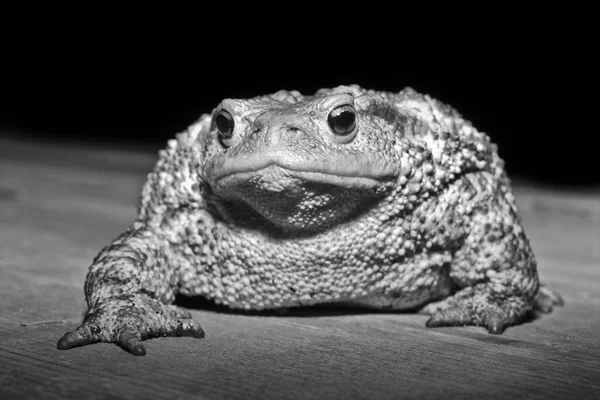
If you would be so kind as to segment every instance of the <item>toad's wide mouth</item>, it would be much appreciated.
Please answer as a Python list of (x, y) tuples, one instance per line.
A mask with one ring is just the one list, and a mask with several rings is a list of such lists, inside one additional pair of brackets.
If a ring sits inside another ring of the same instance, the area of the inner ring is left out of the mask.
[[(332, 185), (349, 189), (372, 189), (384, 186), (388, 183), (394, 181), (399, 171), (389, 164), (378, 161), (364, 162), (358, 162), (353, 157), (333, 158), (325, 162), (314, 160), (303, 160), (296, 157), (278, 157), (278, 155), (265, 155), (261, 157), (250, 157), (211, 163), (208, 175), (212, 177), (210, 181), (214, 189), (221, 189), (229, 186), (251, 181), (256, 182), (260, 181), (273, 183), (272, 189), (277, 191), (278, 186), (288, 183), (316, 183)], [(263, 187), (268, 190), (270, 185)]]
[(303, 183), (308, 183), (332, 185), (349, 189), (374, 189), (380, 187), (393, 179), (389, 176), (374, 178), (373, 177), (341, 175), (324, 172), (314, 171), (305, 171), (288, 169), (274, 163), (271, 163), (264, 167), (256, 170), (244, 171), (236, 171), (220, 177), (214, 183), (215, 188), (223, 188), (232, 185), (236, 185), (244, 182), (269, 183), (268, 185), (259, 185), (259, 187), (272, 191), (281, 191), (290, 186), (300, 185)]

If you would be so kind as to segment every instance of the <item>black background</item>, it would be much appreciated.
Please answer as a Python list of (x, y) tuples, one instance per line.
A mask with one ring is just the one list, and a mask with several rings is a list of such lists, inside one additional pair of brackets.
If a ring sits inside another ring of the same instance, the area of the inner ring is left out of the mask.
[(511, 38), (478, 38), (475, 33), (461, 39), (438, 36), (435, 41), (383, 40), (381, 36), (296, 40), (277, 35), (228, 38), (216, 33), (192, 37), (187, 33), (172, 38), (142, 33), (108, 38), (103, 34), (79, 39), (77, 31), (67, 31), (57, 37), (40, 34), (4, 53), (4, 76), (0, 126), (5, 133), (54, 142), (70, 142), (159, 149), (170, 138), (227, 97), (247, 97), (292, 88), (309, 95), (319, 88), (355, 83), (376, 90), (399, 91), (407, 85), (450, 104), (497, 142), (511, 176), (538, 183), (579, 187), (599, 184), (595, 139), (597, 129), (591, 125), (581, 128), (577, 122), (586, 122), (586, 114), (577, 107), (585, 101), (575, 93), (586, 90), (587, 81), (583, 77), (584, 63), (578, 60), (581, 50), (571, 45), (573, 39), (536, 31)]

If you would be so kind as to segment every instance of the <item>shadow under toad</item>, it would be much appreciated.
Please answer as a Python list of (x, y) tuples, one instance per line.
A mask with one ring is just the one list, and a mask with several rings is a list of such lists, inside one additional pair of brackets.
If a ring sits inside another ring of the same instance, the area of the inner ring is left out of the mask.
[[(184, 308), (237, 315), (274, 317), (274, 316), (309, 317), (330, 316), (381, 313), (399, 313), (399, 311), (388, 308), (378, 309), (358, 306), (354, 304), (340, 302), (301, 306), (289, 307), (273, 309), (253, 310), (235, 309), (216, 303), (209, 299), (199, 296), (187, 297), (189, 296), (178, 295), (174, 304)], [(413, 309), (404, 310), (400, 312), (417, 312), (418, 306)]]
[[(235, 309), (222, 305), (218, 304), (211, 300), (200, 296), (187, 297), (189, 296), (178, 295), (174, 304), (181, 307), (194, 310), (200, 310), (226, 314), (252, 316), (273, 317), (324, 317), (375, 314), (404, 314), (417, 313), (422, 305), (401, 310), (392, 309), (391, 307), (385, 308), (376, 308), (341, 302), (335, 303), (326, 303), (307, 306), (299, 306), (276, 309), (260, 310), (251, 310)], [(523, 318), (520, 324), (533, 322), (539, 318), (542, 313), (534, 311), (530, 311)]]

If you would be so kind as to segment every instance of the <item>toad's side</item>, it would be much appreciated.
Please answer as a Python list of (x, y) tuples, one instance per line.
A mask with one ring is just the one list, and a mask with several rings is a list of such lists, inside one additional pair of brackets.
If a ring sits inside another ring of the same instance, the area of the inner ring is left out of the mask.
[(172, 305), (176, 294), (200, 295), (230, 307), (251, 310), (339, 302), (375, 308), (414, 309), (431, 314), (427, 326), (483, 325), (492, 333), (501, 333), (506, 326), (516, 324), (533, 308), (548, 311), (562, 300), (553, 291), (539, 287), (535, 259), (519, 220), (510, 187), (494, 145), (451, 108), (409, 89), (396, 94), (367, 91), (355, 86), (343, 86), (305, 97), (296, 92), (282, 92), (246, 100), (224, 100), (214, 111), (168, 144), (144, 187), (139, 215), (134, 224), (96, 257), (84, 284), (89, 310), (81, 326), (63, 336), (57, 347), (64, 349), (100, 341), (115, 342), (134, 354), (145, 354), (141, 340), (161, 335), (204, 337), (203, 331), (187, 312)]

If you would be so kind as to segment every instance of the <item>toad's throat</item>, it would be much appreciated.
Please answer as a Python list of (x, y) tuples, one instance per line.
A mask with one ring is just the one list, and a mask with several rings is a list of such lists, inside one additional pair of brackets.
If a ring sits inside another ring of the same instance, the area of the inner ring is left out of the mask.
[(312, 171), (297, 171), (284, 168), (275, 164), (272, 164), (255, 171), (245, 171), (232, 173), (217, 180), (213, 186), (214, 193), (224, 199), (228, 200), (230, 211), (242, 210), (244, 204), (278, 227), (290, 230), (321, 230), (348, 218), (359, 210), (367, 210), (369, 204), (384, 196), (390, 182), (362, 176), (357, 177), (336, 175)]

